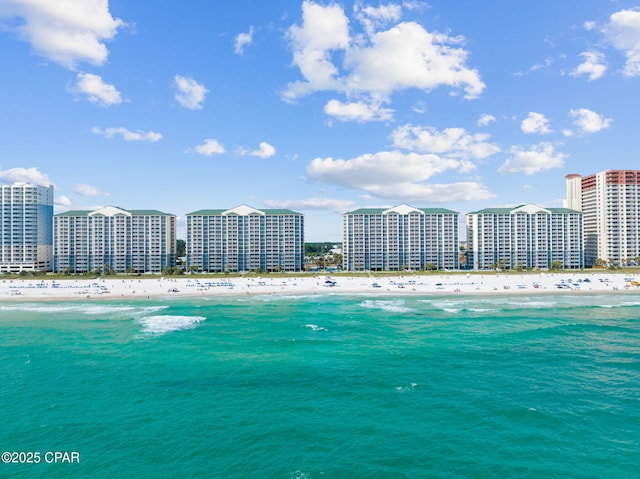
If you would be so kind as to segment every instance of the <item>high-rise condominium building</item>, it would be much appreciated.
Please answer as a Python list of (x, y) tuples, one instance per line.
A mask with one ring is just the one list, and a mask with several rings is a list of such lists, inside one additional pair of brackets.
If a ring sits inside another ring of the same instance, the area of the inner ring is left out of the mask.
[(582, 214), (578, 211), (562, 208), (543, 208), (529, 203), (513, 208), (489, 208), (467, 214), (467, 264), (477, 270), (488, 269), (497, 267), (502, 269), (531, 268), (549, 269), (555, 266), (563, 268), (583, 268), (582, 229)]
[(12, 185), (0, 185), (0, 272), (41, 271), (51, 271), (53, 255), (52, 234), (53, 200), (53, 186), (42, 186), (23, 183), (16, 183)]
[(110, 206), (91, 211), (85, 210), (70, 211), (54, 215), (54, 271), (61, 272), (81, 273), (105, 268), (117, 272), (133, 271), (138, 272), (160, 272), (167, 266), (174, 266), (176, 261), (176, 216), (154, 210), (126, 210)]
[(260, 210), (244, 205), (228, 210), (202, 210), (187, 214), (187, 236), (186, 243), (188, 268), (206, 272), (273, 271), (300, 271), (304, 269), (304, 216), (300, 213), (285, 209), (270, 209)]
[(367, 270), (371, 271), (392, 270), (457, 269), (459, 265), (458, 254), (458, 213), (447, 209), (417, 208), (403, 204), (388, 209), (380, 208), (363, 208), (343, 214), (343, 269), (351, 271)]
[(603, 265), (622, 266), (636, 264), (640, 255), (640, 170), (607, 170), (584, 177), (576, 174), (566, 175), (567, 198), (565, 203), (566, 207), (582, 211), (584, 216), (584, 238), (585, 266)]

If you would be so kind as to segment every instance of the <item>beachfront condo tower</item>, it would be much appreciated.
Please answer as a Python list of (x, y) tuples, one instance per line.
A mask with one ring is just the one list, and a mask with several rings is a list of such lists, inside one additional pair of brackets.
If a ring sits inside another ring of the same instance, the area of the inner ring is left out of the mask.
[(176, 262), (176, 216), (155, 210), (127, 210), (111, 206), (107, 206), (96, 210), (76, 210), (54, 215), (54, 270), (58, 272), (81, 273), (99, 270), (107, 270), (117, 272), (161, 272), (166, 266), (173, 267)]
[(260, 210), (244, 205), (225, 210), (202, 210), (187, 214), (187, 237), (186, 241), (188, 269), (192, 271), (215, 272), (233, 272), (256, 271), (274, 272), (281, 271), (302, 271), (304, 267), (304, 216), (300, 213), (285, 209), (268, 209)]
[(458, 222), (459, 213), (446, 209), (417, 208), (404, 204), (390, 208), (365, 208), (345, 213), (343, 217), (343, 269), (350, 271), (392, 271), (438, 269), (459, 269)]
[(53, 241), (52, 228), (54, 187), (34, 185), (25, 183), (16, 183), (12, 185), (0, 185), (0, 272), (45, 271), (51, 271), (53, 256)]
[(532, 269), (583, 268), (582, 230), (582, 215), (579, 211), (563, 208), (544, 208), (530, 203), (512, 208), (489, 208), (467, 214), (467, 264), (475, 270), (498, 269)]
[(565, 207), (582, 211), (584, 217), (584, 240), (585, 266), (630, 266), (640, 263), (640, 170), (608, 170), (583, 177), (576, 174), (566, 175), (567, 197)]

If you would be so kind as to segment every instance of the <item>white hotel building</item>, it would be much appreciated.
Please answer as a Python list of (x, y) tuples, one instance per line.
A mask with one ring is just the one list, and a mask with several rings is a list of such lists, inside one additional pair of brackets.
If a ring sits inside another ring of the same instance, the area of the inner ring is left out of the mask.
[(52, 237), (53, 197), (54, 191), (53, 186), (42, 186), (23, 183), (16, 183), (12, 185), (0, 185), (0, 272), (14, 273), (24, 271), (51, 271), (53, 258)]
[(593, 266), (600, 262), (612, 266), (624, 266), (637, 263), (640, 252), (640, 170), (608, 170), (583, 177), (576, 174), (566, 175), (567, 199), (564, 206), (582, 211), (584, 217), (584, 236), (585, 266)]
[(160, 272), (167, 266), (174, 266), (176, 262), (176, 216), (154, 210), (127, 210), (110, 206), (91, 211), (85, 210), (70, 211), (54, 215), (54, 272), (82, 273), (101, 269), (105, 266), (116, 272), (125, 272), (131, 270), (138, 272)]
[(200, 210), (186, 215), (187, 221), (187, 268), (207, 272), (236, 272), (262, 270), (267, 272), (284, 271), (304, 271), (304, 216), (300, 213), (285, 209), (270, 209), (260, 210), (244, 205), (228, 210)]
[(343, 268), (348, 271), (419, 270), (431, 268), (438, 269), (458, 269), (459, 265), (458, 255), (459, 251), (458, 240), (458, 213), (447, 209), (417, 208), (403, 204), (388, 209), (380, 208), (364, 208), (343, 214)]
[(582, 214), (578, 211), (562, 208), (543, 208), (529, 203), (513, 208), (490, 208), (467, 214), (467, 263), (475, 270), (491, 269), (497, 267), (504, 269), (527, 268), (549, 269), (555, 261), (562, 268), (583, 268), (582, 227)]

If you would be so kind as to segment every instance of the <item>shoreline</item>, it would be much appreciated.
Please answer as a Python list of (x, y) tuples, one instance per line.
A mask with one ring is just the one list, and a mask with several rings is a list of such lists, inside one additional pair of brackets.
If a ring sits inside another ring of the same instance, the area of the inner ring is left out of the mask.
[(198, 278), (180, 277), (120, 279), (99, 278), (95, 279), (0, 279), (0, 300), (22, 301), (75, 300), (184, 298), (227, 296), (349, 294), (402, 295), (452, 295), (456, 296), (483, 295), (604, 293), (611, 294), (640, 293), (640, 274), (592, 272), (568, 273), (542, 273), (504, 274), (486, 274), (480, 273), (409, 276), (404, 275), (377, 277), (321, 275), (277, 278), (272, 276), (244, 278)]

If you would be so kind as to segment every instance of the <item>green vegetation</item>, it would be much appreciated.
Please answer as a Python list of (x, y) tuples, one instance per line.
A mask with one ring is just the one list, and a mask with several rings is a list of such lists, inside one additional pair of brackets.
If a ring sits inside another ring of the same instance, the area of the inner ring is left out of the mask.
[(180, 257), (186, 256), (186, 244), (185, 240), (179, 239), (178, 239), (176, 243), (177, 245), (177, 256)]

